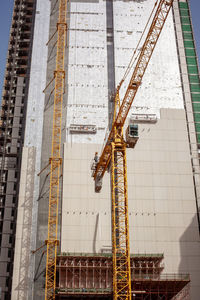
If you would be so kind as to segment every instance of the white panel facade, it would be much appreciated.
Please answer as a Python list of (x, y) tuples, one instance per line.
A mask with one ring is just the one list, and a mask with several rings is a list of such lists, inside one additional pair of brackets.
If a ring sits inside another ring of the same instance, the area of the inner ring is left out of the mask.
[[(30, 75), (30, 80), (27, 109), (26, 122), (24, 145), (27, 147), (32, 147), (33, 145), (36, 149), (36, 172), (34, 188), (34, 195), (36, 201), (39, 193), (39, 178), (37, 175), (41, 169), (41, 156), (42, 134), (43, 123), (44, 103), (45, 96), (44, 92), (43, 92), (46, 86), (46, 68), (48, 48), (46, 44), (49, 38), (50, 5), (49, 0), (38, 0), (37, 2), (33, 42), (32, 59)], [(34, 214), (34, 218), (36, 218), (37, 208), (35, 208)], [(34, 220), (35, 225), (36, 220)]]
[[(156, 124), (139, 124), (139, 141), (134, 149), (127, 149), (128, 189), (130, 236), (130, 245), (131, 253), (164, 253), (165, 273), (190, 273), (192, 281), (192, 299), (198, 300), (200, 287), (196, 280), (200, 275), (200, 249), (198, 225), (191, 163), (186, 124), (185, 113), (184, 109), (162, 109), (160, 118)], [(110, 182), (109, 173), (104, 175), (102, 192), (97, 195), (94, 191), (94, 183), (91, 177), (90, 166), (91, 158), (99, 145), (79, 144), (65, 144), (64, 155), (62, 216), (61, 252), (78, 253), (76, 252), (91, 253), (111, 252), (111, 215)]]
[[(143, 78), (142, 84), (132, 106), (131, 112), (136, 113), (156, 113), (159, 117), (159, 112), (160, 108), (183, 108), (183, 101), (179, 68), (178, 61), (172, 12), (170, 12), (167, 20), (159, 39), (146, 72)], [(123, 77), (134, 51), (136, 48), (145, 26), (155, 3), (154, 0), (148, 1), (114, 1), (114, 33), (116, 76), (116, 85), (120, 82)], [(131, 76), (133, 69), (133, 67), (121, 89), (120, 97), (123, 99), (124, 94)], [(136, 57), (140, 52), (142, 42), (136, 52)], [(151, 25), (152, 18), (150, 22)]]
[[(34, 182), (32, 189), (33, 194), (30, 200), (32, 205), (30, 215), (33, 220), (29, 220), (30, 224), (29, 232), (30, 240), (30, 245), (27, 245), (27, 250), (30, 257), (28, 262), (29, 268), (21, 263), (20, 268), (18, 271), (19, 261), (19, 255), (21, 255), (21, 261), (23, 261), (23, 256), (21, 253), (22, 249), (19, 230), (16, 234), (16, 239), (20, 239), (16, 245), (15, 250), (18, 255), (15, 256), (13, 277), (16, 279), (13, 282), (13, 290), (12, 299), (33, 299), (33, 291), (34, 285), (31, 283), (34, 281), (35, 267), (34, 268), (35, 260), (35, 256), (30, 254), (32, 250), (36, 248), (37, 223), (38, 215), (39, 178), (37, 175), (41, 169), (41, 158), (42, 134), (43, 122), (44, 102), (45, 96), (43, 92), (45, 88), (46, 84), (47, 58), (48, 48), (46, 44), (48, 42), (49, 36), (50, 6), (51, 4), (49, 0), (37, 0), (35, 20), (31, 63), (30, 78), (27, 109), (25, 134), (24, 141), (24, 154), (22, 157), (22, 166), (27, 163), (25, 153), (34, 147), (36, 152), (34, 164), (34, 174), (32, 179)], [(23, 280), (24, 288), (22, 284), (19, 288), (21, 278), (19, 274), (20, 274), (20, 269), (26, 268), (27, 282)], [(21, 226), (21, 217), (26, 218), (20, 213), (18, 217), (17, 227)], [(23, 198), (19, 198), (19, 206), (22, 201), (22, 207), (24, 207)], [(20, 190), (23, 190), (24, 181), (20, 186)], [(22, 167), (21, 175), (22, 177), (24, 171)], [(30, 184), (28, 181), (26, 184)]]
[[(87, 1), (82, 3), (78, 2), (71, 2), (70, 9), (69, 39), (68, 76), (67, 80), (68, 84), (67, 123), (67, 138), (68, 142), (77, 143), (96, 143), (101, 142), (104, 138), (108, 121), (107, 94), (107, 59), (106, 36), (106, 2), (102, 0), (95, 3)], [(86, 125), (96, 125), (96, 127), (100, 128), (95, 136), (91, 135), (69, 135), (69, 128), (71, 124)]]
[(62, 209), (62, 218), (61, 241), (61, 252), (68, 252), (75, 253), (79, 252), (92, 253), (111, 252), (111, 213), (110, 209), (111, 205), (109, 198), (110, 192), (110, 184), (109, 174), (105, 174), (104, 183), (104, 187), (101, 193), (98, 194), (94, 192), (94, 183), (91, 177), (90, 162), (93, 155), (98, 145), (84, 144), (75, 144), (64, 144), (64, 151), (63, 179)]

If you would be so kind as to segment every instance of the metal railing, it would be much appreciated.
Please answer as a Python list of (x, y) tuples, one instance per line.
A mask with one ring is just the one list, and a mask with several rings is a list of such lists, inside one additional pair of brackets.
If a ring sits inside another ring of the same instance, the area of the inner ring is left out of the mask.
[(162, 281), (190, 281), (190, 277), (189, 274), (178, 274), (172, 273), (170, 274), (160, 274), (162, 275), (156, 274), (134, 274), (133, 273), (132, 280), (143, 280), (147, 281), (148, 280), (153, 281), (151, 280)]

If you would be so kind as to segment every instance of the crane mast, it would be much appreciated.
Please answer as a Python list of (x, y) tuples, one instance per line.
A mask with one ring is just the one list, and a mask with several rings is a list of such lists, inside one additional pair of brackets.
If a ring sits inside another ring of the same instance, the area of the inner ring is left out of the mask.
[[(111, 144), (111, 148), (112, 152), (111, 157), (112, 158), (111, 165), (111, 173), (112, 195), (112, 228), (113, 262), (113, 287), (114, 299), (126, 299), (131, 300), (131, 284), (130, 259), (129, 235), (128, 212), (127, 182), (127, 174), (126, 151), (126, 144), (123, 138), (123, 132), (115, 130), (113, 142)], [(115, 122), (115, 114), (117, 109), (120, 105), (119, 90), (118, 90), (115, 97), (114, 116), (113, 122)]]
[(62, 158), (60, 157), (61, 139), (61, 129), (62, 111), (62, 107), (64, 88), (65, 73), (64, 66), (65, 53), (66, 35), (67, 26), (66, 22), (67, 0), (59, 0), (59, 15), (57, 25), (57, 32), (58, 36), (57, 43), (56, 66), (54, 73), (55, 84), (54, 99), (53, 121), (52, 142), (51, 157), (49, 161), (50, 163), (50, 180), (49, 203), (48, 228), (48, 238), (46, 242), (47, 246), (46, 271), (45, 294), (45, 300), (51, 300), (55, 299), (56, 273), (56, 262), (58, 241), (57, 238), (58, 211), (59, 199), (59, 184), (60, 170), (62, 162)]
[(160, 0), (155, 14), (140, 54), (121, 105), (120, 106), (119, 91), (122, 81), (118, 87), (115, 98), (115, 112), (117, 106), (119, 107), (117, 115), (114, 112), (114, 117), (112, 127), (102, 152), (96, 165), (92, 175), (95, 181), (95, 189), (98, 193), (101, 189), (101, 184), (103, 176), (109, 165), (111, 165), (111, 177), (112, 199), (112, 242), (113, 264), (113, 300), (131, 300), (131, 281), (130, 260), (129, 237), (128, 203), (127, 188), (127, 180), (126, 143), (123, 136), (123, 127), (129, 111), (137, 93), (138, 89), (142, 82), (143, 77), (156, 45), (159, 37), (164, 25), (173, 2), (173, 0)]

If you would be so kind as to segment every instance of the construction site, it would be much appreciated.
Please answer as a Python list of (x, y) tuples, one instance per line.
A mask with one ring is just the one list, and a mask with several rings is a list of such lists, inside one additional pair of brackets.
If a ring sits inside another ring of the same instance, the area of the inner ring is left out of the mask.
[(0, 300), (108, 299), (121, 300), (199, 300), (200, 288), (200, 163), (200, 78), (191, 17), (189, 0), (14, 0), (13, 12), (0, 114)]

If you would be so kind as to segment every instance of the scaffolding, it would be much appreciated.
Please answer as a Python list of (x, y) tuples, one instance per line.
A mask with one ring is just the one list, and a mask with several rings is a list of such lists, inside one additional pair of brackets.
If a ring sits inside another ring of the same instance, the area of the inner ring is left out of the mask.
[[(57, 270), (59, 274), (59, 280), (57, 283), (57, 299), (67, 299), (76, 298), (80, 299), (85, 298), (98, 299), (102, 298), (107, 299), (113, 299), (112, 274), (112, 254), (106, 254), (95, 255), (89, 254), (79, 254), (65, 253), (67, 254), (58, 256), (57, 265)], [(163, 258), (164, 258), (163, 254), (140, 254), (136, 255), (131, 255), (131, 277), (132, 295), (133, 299), (162, 299), (166, 300), (171, 299), (182, 299), (189, 300), (189, 275), (185, 274), (161, 274), (164, 269)]]

